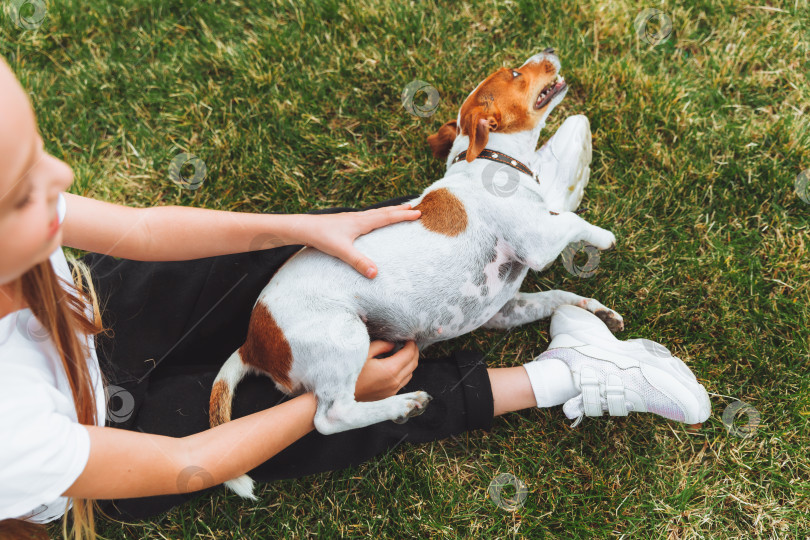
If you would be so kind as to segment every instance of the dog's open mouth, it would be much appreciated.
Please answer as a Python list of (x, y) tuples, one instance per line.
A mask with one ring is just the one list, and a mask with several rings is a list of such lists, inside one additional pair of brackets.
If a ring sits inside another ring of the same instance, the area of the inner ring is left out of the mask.
[(556, 78), (552, 81), (542, 90), (537, 99), (534, 108), (538, 110), (544, 107), (558, 94), (567, 87), (567, 84), (561, 75), (557, 74)]

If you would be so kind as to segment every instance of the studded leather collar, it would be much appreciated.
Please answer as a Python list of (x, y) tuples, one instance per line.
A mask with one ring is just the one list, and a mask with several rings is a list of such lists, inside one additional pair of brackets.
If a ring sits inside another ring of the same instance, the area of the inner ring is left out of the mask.
[[(539, 182), (539, 179), (535, 173), (527, 166), (523, 163), (501, 152), (497, 152), (484, 148), (478, 156), (480, 158), (498, 162), (512, 167), (532, 177)], [(454, 159), (452, 163), (455, 163), (466, 157), (467, 151), (465, 150), (458, 154)]]
[[(477, 157), (498, 162), (512, 167), (532, 177), (539, 183), (540, 179), (538, 175), (523, 163), (501, 152), (497, 152), (487, 149), (483, 149)], [(452, 164), (454, 164), (466, 156), (467, 150), (461, 152), (453, 159)], [(574, 213), (579, 214), (585, 212), (588, 208), (581, 208), (574, 211)], [(558, 215), (558, 212), (548, 210), (553, 215)]]

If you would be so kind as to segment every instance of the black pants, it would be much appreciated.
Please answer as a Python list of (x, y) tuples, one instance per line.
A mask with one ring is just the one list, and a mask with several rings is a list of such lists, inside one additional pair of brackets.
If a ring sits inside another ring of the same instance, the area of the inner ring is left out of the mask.
[[(251, 310), (261, 290), (280, 266), (302, 246), (296, 245), (187, 261), (159, 262), (134, 261), (90, 253), (82, 258), (89, 265), (100, 300), (104, 325), (112, 330), (112, 336), (97, 335), (96, 350), (110, 393), (106, 426), (177, 437), (190, 435), (208, 429), (208, 403), (213, 381), (224, 360), (245, 342)], [(313, 431), (249, 473), (255, 481), (267, 482), (335, 470), (359, 464), (402, 443), (420, 443), (441, 439), (472, 429), (491, 429), (493, 413), (492, 393), (482, 353), (476, 350), (455, 350), (448, 358), (421, 358), (411, 380), (401, 392), (424, 390), (434, 397), (425, 413), (402, 424), (387, 422), (327, 436)], [(146, 519), (221, 486), (188, 494), (99, 501), (101, 509), (112, 518), (127, 520)], [(273, 406), (287, 399), (267, 377), (249, 375), (238, 385), (233, 406), (233, 419)], [(419, 196), (411, 195), (376, 203), (368, 208), (401, 204)], [(308, 212), (313, 214), (355, 211), (359, 209), (338, 207)]]

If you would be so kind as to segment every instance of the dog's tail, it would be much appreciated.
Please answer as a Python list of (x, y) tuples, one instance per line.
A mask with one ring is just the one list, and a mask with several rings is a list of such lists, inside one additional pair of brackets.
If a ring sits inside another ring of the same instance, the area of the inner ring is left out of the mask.
[[(225, 362), (217, 375), (213, 385), (209, 403), (209, 423), (212, 428), (231, 420), (232, 406), (234, 391), (237, 385), (249, 371), (248, 366), (243, 363), (238, 349)], [(258, 500), (253, 493), (254, 482), (248, 475), (242, 475), (234, 479), (224, 482), (227, 487), (243, 498)]]

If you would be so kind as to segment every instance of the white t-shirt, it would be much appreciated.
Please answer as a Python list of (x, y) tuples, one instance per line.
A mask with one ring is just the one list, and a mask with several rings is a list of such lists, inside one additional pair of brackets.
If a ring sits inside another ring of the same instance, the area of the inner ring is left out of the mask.
[[(0, 519), (16, 518), (38, 523), (53, 521), (63, 515), (70, 499), (60, 496), (81, 474), (89, 458), (90, 443), (88, 431), (79, 423), (68, 381), (53, 341), (29, 309), (25, 308), (0, 318)], [(91, 355), (87, 360), (94, 386), (99, 424), (103, 426), (106, 418), (106, 403), (93, 336), (88, 336), (88, 342)], [(60, 246), (50, 257), (55, 273), (73, 283), (66, 258)], [(64, 196), (60, 193), (58, 207), (59, 223), (63, 221), (66, 209)], [(92, 307), (88, 305), (88, 314), (92, 321)]]

